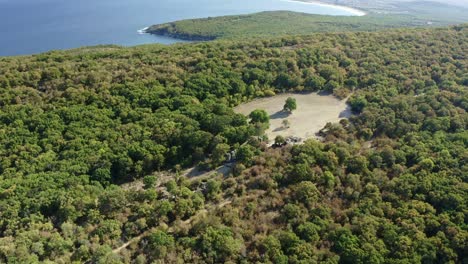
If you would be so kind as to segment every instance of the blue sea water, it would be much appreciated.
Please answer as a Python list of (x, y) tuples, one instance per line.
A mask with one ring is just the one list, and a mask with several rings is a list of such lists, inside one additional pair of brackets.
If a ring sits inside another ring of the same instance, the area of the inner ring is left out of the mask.
[(338, 15), (354, 15), (350, 11), (339, 9), (333, 7), (289, 1), (277, 0), (80, 0), (76, 1), (62, 0), (0, 0), (0, 56), (38, 53), (51, 50), (73, 48), (84, 46), (104, 44), (114, 44), (127, 46), (150, 43), (160, 43), (169, 44), (178, 41), (174, 39), (138, 33), (138, 30), (150, 25), (184, 19), (214, 16), (252, 13), (261, 11), (276, 10), (286, 10), (317, 14)]

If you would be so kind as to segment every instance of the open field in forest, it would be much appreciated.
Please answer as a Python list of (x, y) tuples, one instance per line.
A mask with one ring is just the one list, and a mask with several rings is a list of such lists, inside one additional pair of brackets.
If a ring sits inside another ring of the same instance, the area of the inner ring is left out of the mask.
[[(346, 100), (340, 100), (331, 95), (324, 95), (316, 93), (301, 94), (287, 93), (271, 97), (258, 99), (238, 106), (234, 109), (237, 112), (247, 115), (256, 109), (264, 109), (270, 116), (270, 126), (266, 133), (271, 142), (277, 135), (288, 136), (296, 136), (305, 139), (315, 137), (316, 133), (320, 131), (328, 122), (337, 122), (344, 118), (348, 118), (351, 114), (350, 107), (346, 104)], [(297, 103), (297, 109), (291, 114), (282, 110), (288, 96), (296, 99)], [(289, 122), (289, 128), (286, 128), (282, 123), (286, 118)]]

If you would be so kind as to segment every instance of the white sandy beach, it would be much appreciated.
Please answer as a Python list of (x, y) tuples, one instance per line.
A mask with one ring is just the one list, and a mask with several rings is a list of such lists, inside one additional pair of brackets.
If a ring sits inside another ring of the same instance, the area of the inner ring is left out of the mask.
[(347, 11), (357, 16), (363, 16), (367, 14), (366, 12), (361, 10), (346, 6), (336, 5), (325, 3), (319, 1), (313, 0), (281, 0), (283, 1), (300, 3), (307, 4), (312, 4), (322, 6), (332, 7), (333, 8), (342, 10)]
[(137, 30), (138, 34), (147, 34), (146, 30), (150, 27), (147, 27)]

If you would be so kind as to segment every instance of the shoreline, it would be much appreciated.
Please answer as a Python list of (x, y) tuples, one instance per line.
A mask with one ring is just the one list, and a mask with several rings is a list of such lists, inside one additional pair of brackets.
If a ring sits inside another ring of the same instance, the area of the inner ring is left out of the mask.
[(138, 34), (149, 34), (146, 32), (149, 28), (149, 26), (138, 30), (137, 31)]
[(167, 37), (180, 40), (187, 41), (209, 41), (214, 40), (219, 36), (206, 36), (188, 33), (181, 33), (170, 29), (175, 24), (171, 23), (166, 23), (164, 24), (156, 25), (148, 27), (144, 32), (146, 34), (150, 34)]
[(283, 0), (281, 1), (292, 2), (307, 4), (310, 4), (327, 7), (331, 7), (337, 9), (339, 9), (350, 12), (356, 16), (364, 16), (368, 14), (367, 12), (362, 10), (347, 6), (342, 5), (338, 5), (321, 2), (317, 0)]
[[(174, 27), (174, 22), (162, 23), (164, 24), (152, 25), (136, 31), (140, 34), (150, 34), (172, 38), (187, 41), (209, 41), (217, 39), (220, 36), (208, 36), (186, 33), (181, 33), (176, 30), (171, 30), (171, 27)], [(351, 7), (342, 5), (338, 5), (326, 3), (316, 0), (282, 0), (280, 1), (308, 5), (312, 5), (332, 8), (336, 10), (340, 10), (352, 13), (347, 15), (325, 15), (328, 16), (345, 16), (350, 17), (355, 16), (360, 17), (369, 14), (365, 11)], [(323, 15), (321, 14), (310, 14), (313, 15)], [(203, 17), (198, 19), (204, 19)]]

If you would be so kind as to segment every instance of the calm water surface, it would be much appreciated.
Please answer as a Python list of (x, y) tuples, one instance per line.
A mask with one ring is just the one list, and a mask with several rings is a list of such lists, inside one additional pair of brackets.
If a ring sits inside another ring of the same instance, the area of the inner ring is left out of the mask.
[(160, 43), (169, 44), (178, 41), (174, 39), (144, 34), (138, 34), (138, 30), (150, 25), (183, 19), (225, 15), (241, 14), (272, 10), (284, 10), (297, 11), (316, 14), (341, 15), (353, 15), (350, 11), (338, 9), (333, 7), (279, 0), (79, 0), (75, 1), (65, 0), (0, 0), (0, 56), (36, 53), (56, 49), (73, 48), (83, 46), (103, 44), (134, 45), (150, 43)]

